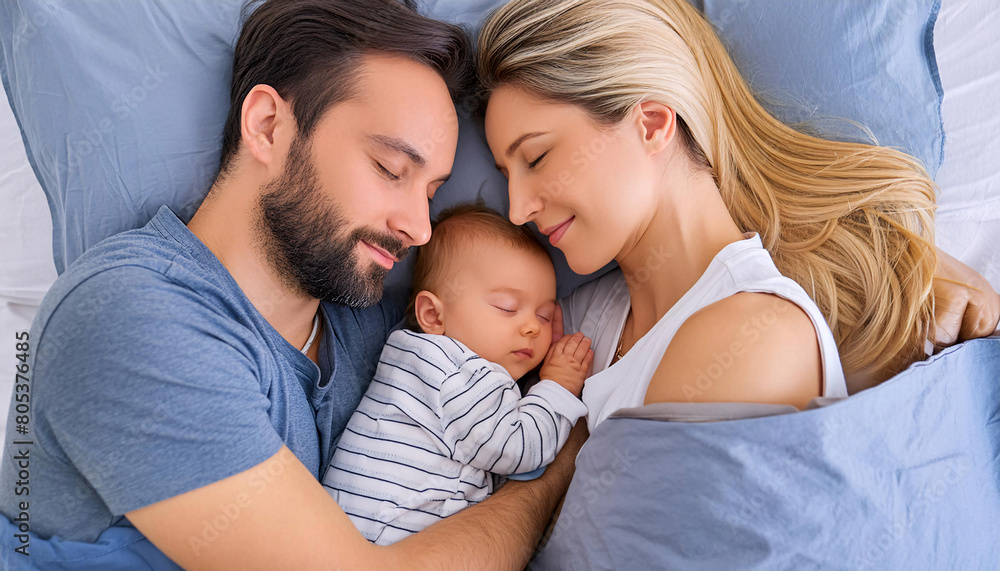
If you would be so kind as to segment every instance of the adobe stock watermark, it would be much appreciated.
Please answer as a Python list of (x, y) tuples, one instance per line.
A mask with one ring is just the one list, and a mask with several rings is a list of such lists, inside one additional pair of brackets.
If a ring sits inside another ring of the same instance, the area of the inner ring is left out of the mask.
[(428, 156), (432, 155), (441, 144), (447, 140), (449, 132), (459, 133), (459, 123), (458, 116), (454, 113), (448, 111), (439, 117), (439, 120), (436, 125), (421, 142), (420, 150)]
[(556, 540), (570, 528), (576, 520), (583, 518), (587, 513), (587, 509), (608, 493), (628, 471), (639, 458), (633, 452), (631, 448), (627, 447), (623, 450), (616, 450), (613, 457), (603, 469), (586, 477), (581, 476), (579, 470), (573, 481), (575, 486), (579, 486), (582, 490), (570, 501), (566, 501), (562, 506), (555, 524), (543, 537), (539, 545), (534, 551), (535, 555), (543, 553), (552, 542)]
[(84, 160), (91, 155), (105, 142), (105, 138), (113, 134), (116, 126), (115, 119), (119, 122), (127, 120), (140, 106), (171, 74), (163, 70), (161, 66), (147, 66), (143, 70), (144, 74), (137, 84), (119, 95), (110, 105), (110, 111), (114, 114), (115, 120), (110, 116), (106, 116), (96, 122), (92, 128), (86, 130), (78, 135), (69, 137), (67, 143), (69, 162), (71, 168), (80, 166)]
[(602, 130), (600, 134), (586, 143), (582, 144), (570, 154), (570, 163), (572, 168), (568, 167), (561, 170), (553, 179), (544, 183), (541, 195), (542, 199), (547, 201), (556, 198), (577, 182), (577, 177), (597, 161), (608, 149), (609, 144), (616, 138), (612, 133)]
[(44, 27), (49, 25), (59, 9), (58, 3), (54, 0), (48, 0), (39, 4), (42, 9), (33, 13), (30, 17), (24, 19), (24, 29), (14, 31), (19, 41), (34, 39)]
[(731, 23), (739, 17), (740, 17), (742, 11), (751, 4), (750, 0), (739, 0), (729, 7), (725, 8), (720, 14), (719, 21), (722, 26), (725, 26)]
[(265, 492), (270, 485), (284, 473), (285, 469), (295, 461), (294, 453), (283, 449), (276, 457), (257, 466), (244, 473), (241, 477), (246, 489), (237, 494), (230, 501), (218, 504), (218, 512), (210, 518), (202, 521), (202, 528), (200, 534), (188, 536), (187, 542), (194, 555), (199, 556), (225, 533), (240, 518), (244, 511), (252, 505), (254, 498)]
[[(111, 282), (106, 284), (95, 294), (82, 299), (73, 307), (75, 315), (65, 318), (74, 322), (93, 323), (101, 318), (107, 309), (116, 303), (129, 298), (129, 286), (122, 275), (116, 272), (108, 272), (102, 277), (113, 278)], [(70, 348), (67, 340), (59, 336), (49, 335), (39, 342), (35, 359), (36, 365), (45, 363), (51, 360), (58, 360), (65, 356)]]
[[(809, 460), (796, 449), (789, 457), (784, 459), (779, 463), (774, 463), (773, 467), (781, 468), (776, 470), (769, 470), (767, 480), (754, 481), (751, 485), (760, 487), (759, 491), (740, 496), (738, 509), (726, 515), (726, 521), (733, 530), (752, 525), (764, 509), (772, 509), (773, 497), (784, 497), (789, 486), (795, 485), (798, 481), (793, 472), (793, 466), (808, 465), (813, 461)], [(772, 463), (767, 466), (772, 467)]]
[(445, 282), (439, 290), (439, 298), (446, 303), (453, 303), (459, 300), (469, 287), (464, 277), (459, 275), (455, 275), (447, 280)]
[(764, 332), (777, 323), (779, 315), (788, 311), (792, 303), (782, 298), (775, 297), (769, 308), (743, 323), (740, 329), (740, 339), (732, 341), (726, 349), (720, 352), (713, 352), (713, 361), (704, 368), (698, 370), (694, 380), (686, 383), (682, 386), (682, 391), (688, 402), (692, 402), (714, 386), (715, 381), (735, 365), (738, 359), (746, 353), (750, 345), (756, 343)]
[(634, 269), (621, 268), (630, 291), (634, 292), (642, 288), (646, 283), (650, 281), (655, 273), (667, 267), (669, 259), (674, 255), (665, 249), (663, 245), (659, 245), (651, 251), (642, 265)]
[[(841, 416), (830, 415), (820, 424), (820, 431), (816, 438), (792, 448), (783, 448), (781, 461), (768, 463), (767, 479), (755, 478), (747, 482), (744, 486), (752, 491), (740, 495), (738, 508), (726, 515), (725, 522), (734, 530), (752, 526), (765, 510), (769, 511), (774, 509), (774, 498), (787, 498), (789, 489), (800, 484), (803, 477), (799, 467), (806, 467), (815, 465), (819, 457), (817, 451), (824, 450), (823, 442), (832, 439), (844, 438), (843, 431), (852, 429)], [(739, 454), (734, 449), (733, 454)]]
[(931, 516), (929, 512), (933, 506), (945, 500), (950, 492), (973, 470), (972, 462), (966, 458), (958, 457), (946, 465), (941, 475), (932, 482), (921, 488), (911, 502), (907, 502), (902, 512), (875, 537), (866, 542), (850, 565), (854, 569), (882, 569), (888, 566), (879, 562), (894, 545), (906, 537), (919, 519)]
[[(114, 484), (121, 467), (126, 463), (134, 460), (134, 447), (122, 444), (98, 463), (94, 463), (87, 473), (87, 477), (89, 484), (79, 483), (74, 492), (75, 499), (82, 502), (101, 501), (95, 489), (103, 489), (109, 482)], [(141, 422), (136, 425), (122, 425), (122, 443), (135, 439), (139, 439), (150, 434), (156, 434), (161, 432), (159, 425), (172, 420), (166, 413), (166, 405), (162, 402), (156, 402), (153, 410), (146, 413)]]

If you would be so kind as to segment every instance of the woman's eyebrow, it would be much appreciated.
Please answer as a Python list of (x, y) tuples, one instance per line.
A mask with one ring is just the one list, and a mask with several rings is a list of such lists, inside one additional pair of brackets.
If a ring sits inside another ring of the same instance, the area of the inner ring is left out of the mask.
[(541, 132), (531, 132), (522, 135), (511, 144), (506, 150), (505, 155), (508, 158), (510, 158), (520, 145), (527, 140), (547, 133)]

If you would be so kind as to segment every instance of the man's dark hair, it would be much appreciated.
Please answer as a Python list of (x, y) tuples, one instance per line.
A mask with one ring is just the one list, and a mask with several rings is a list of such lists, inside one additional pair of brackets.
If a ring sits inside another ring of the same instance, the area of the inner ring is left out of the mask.
[(238, 150), (241, 138), (241, 113), (244, 100), (254, 86), (266, 83), (291, 103), (300, 136), (309, 137), (319, 120), (330, 107), (349, 99), (354, 95), (355, 78), (363, 55), (377, 53), (403, 56), (431, 67), (442, 76), (455, 102), (464, 97), (474, 81), (471, 42), (461, 28), (417, 14), (412, 0), (271, 0), (250, 0), (244, 7), (244, 23), (235, 50), (231, 91), (231, 104), (224, 128), (220, 173), (227, 172)]

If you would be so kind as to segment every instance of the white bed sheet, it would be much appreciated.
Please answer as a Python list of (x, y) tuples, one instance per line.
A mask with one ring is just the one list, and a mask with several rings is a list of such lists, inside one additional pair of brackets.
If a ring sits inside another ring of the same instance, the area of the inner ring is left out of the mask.
[(0, 89), (0, 213), (0, 326), (0, 365), (5, 372), (0, 377), (0, 443), (5, 436), (6, 419), (15, 377), (12, 371), (15, 357), (15, 333), (27, 330), (44, 295), (56, 277), (52, 253), (52, 223), (45, 196), (27, 160), (20, 134), (3, 89)]
[(935, 49), (944, 91), (942, 110), (946, 133), (945, 158), (937, 176), (940, 191), (936, 221), (937, 241), (940, 247), (979, 271), (1000, 291), (1000, 5), (994, 0), (944, 0), (935, 29)]
[[(993, 0), (944, 0), (935, 30), (935, 48), (944, 91), (942, 112), (946, 129), (945, 159), (937, 178), (940, 188), (937, 232), (938, 245), (985, 275), (996, 290), (1000, 288), (1000, 116), (1000, 10)], [(19, 132), (4, 93), (0, 89), (0, 213), (0, 347), (0, 365), (14, 363), (14, 332), (27, 330), (41, 300), (56, 276), (51, 251), (51, 221), (44, 196), (27, 161)], [(14, 377), (9, 373), (0, 376), (0, 439), (3, 435)]]

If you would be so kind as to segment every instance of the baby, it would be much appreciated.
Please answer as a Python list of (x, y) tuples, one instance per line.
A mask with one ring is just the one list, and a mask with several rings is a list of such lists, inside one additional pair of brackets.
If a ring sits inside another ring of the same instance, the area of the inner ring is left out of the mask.
[[(414, 279), (414, 293), (407, 311), (408, 328), (391, 333), (384, 348), (374, 379), (344, 431), (322, 483), (367, 539), (386, 546), (488, 497), (495, 486), (492, 475), (524, 474), (549, 464), (564, 443), (573, 424), (588, 411), (578, 398), (593, 360), (590, 340), (578, 334), (550, 343), (556, 308), (556, 282), (551, 260), (532, 235), (485, 207), (469, 205), (446, 210), (436, 223), (430, 241), (418, 251)], [(540, 379), (523, 398), (515, 380), (541, 364)]]

